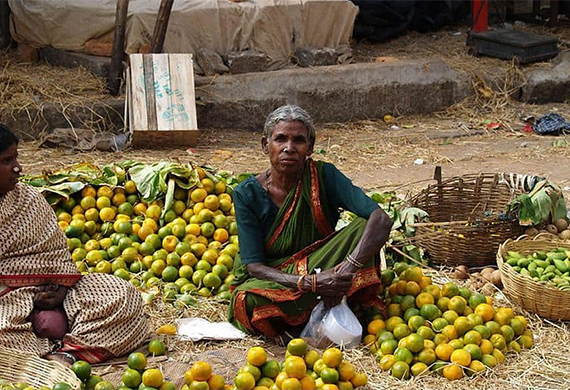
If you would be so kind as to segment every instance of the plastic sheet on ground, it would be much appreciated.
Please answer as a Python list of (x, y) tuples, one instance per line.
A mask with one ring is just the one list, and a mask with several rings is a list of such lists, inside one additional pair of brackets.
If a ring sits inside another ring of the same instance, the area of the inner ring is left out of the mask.
[(208, 320), (200, 318), (183, 318), (176, 320), (177, 329), (177, 333), (182, 340), (190, 340), (194, 341), (205, 340), (237, 340), (245, 338), (245, 333), (235, 327), (228, 322), (209, 322)]

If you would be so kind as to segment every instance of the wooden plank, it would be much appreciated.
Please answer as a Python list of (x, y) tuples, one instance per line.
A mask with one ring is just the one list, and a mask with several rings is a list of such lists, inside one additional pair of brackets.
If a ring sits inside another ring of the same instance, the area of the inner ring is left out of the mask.
[(131, 54), (129, 58), (130, 64), (130, 98), (129, 102), (130, 118), (130, 123), (129, 123), (131, 131), (140, 130), (145, 130), (148, 128), (146, 103), (145, 80), (143, 62), (143, 54)]
[(147, 119), (147, 127), (143, 130), (158, 130), (157, 119), (155, 96), (156, 92), (156, 84), (154, 78), (154, 70), (153, 55), (143, 55), (144, 81), (146, 94), (145, 99)]
[(173, 122), (173, 118), (171, 106), (172, 95), (171, 80), (169, 65), (169, 54), (152, 54), (154, 67), (155, 102), (157, 122), (157, 130), (162, 131), (174, 130)]
[(172, 98), (171, 105), (173, 120), (173, 130), (193, 130), (197, 128), (195, 101), (192, 54), (169, 54), (170, 67), (170, 71), (172, 90)]

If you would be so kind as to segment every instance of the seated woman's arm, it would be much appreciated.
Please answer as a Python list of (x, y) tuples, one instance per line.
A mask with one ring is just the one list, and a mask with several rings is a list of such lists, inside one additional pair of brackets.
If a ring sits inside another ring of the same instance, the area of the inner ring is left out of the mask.
[[(299, 285), (300, 275), (288, 274), (260, 263), (247, 264), (248, 273), (255, 278), (274, 281), (292, 289), (296, 289), (300, 288), (303, 292), (311, 292), (311, 282), (308, 276), (304, 277)], [(316, 275), (316, 293), (325, 296), (335, 296), (346, 293), (350, 289), (352, 282), (353, 274), (347, 273), (343, 274), (325, 271)]]

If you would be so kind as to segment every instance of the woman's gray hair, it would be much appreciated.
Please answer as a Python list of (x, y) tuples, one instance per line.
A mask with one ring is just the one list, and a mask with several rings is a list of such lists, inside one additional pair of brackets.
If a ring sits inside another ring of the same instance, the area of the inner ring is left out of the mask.
[(273, 129), (280, 121), (299, 121), (306, 127), (309, 139), (310, 140), (315, 140), (316, 136), (315, 128), (311, 117), (307, 112), (298, 106), (294, 105), (285, 105), (278, 108), (268, 115), (264, 127), (264, 136), (268, 139), (270, 139)]

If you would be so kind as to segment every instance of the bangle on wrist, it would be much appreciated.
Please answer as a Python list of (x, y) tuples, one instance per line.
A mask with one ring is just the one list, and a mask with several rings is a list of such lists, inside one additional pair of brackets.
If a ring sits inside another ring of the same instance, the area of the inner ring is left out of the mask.
[(362, 268), (364, 265), (364, 263), (357, 261), (350, 253), (348, 256), (347, 254), (346, 260), (348, 263), (358, 268)]
[(311, 292), (316, 293), (317, 287), (317, 276), (318, 275), (314, 274), (312, 275), (311, 276)]

